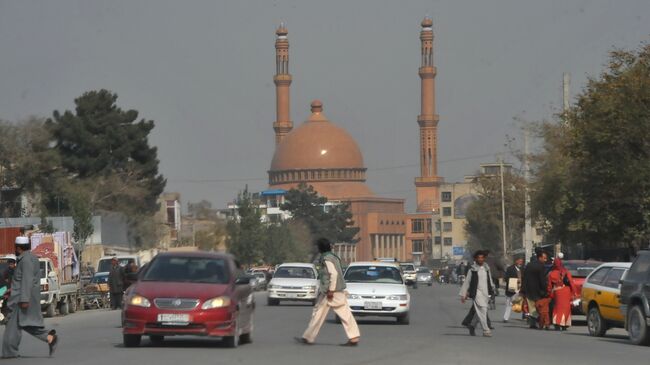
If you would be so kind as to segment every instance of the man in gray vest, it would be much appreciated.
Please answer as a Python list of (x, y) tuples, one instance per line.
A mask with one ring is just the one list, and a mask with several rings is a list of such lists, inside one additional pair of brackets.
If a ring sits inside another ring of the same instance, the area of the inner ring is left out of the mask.
[(12, 282), (12, 290), (8, 302), (9, 316), (3, 337), (2, 358), (19, 358), (18, 352), (23, 330), (42, 341), (48, 344), (50, 357), (54, 353), (59, 339), (54, 330), (45, 330), (40, 302), (40, 270), (38, 258), (31, 253), (31, 247), (29, 239), (21, 236), (16, 238), (15, 242), (16, 248), (17, 263)]
[(488, 324), (487, 313), (490, 299), (495, 293), (495, 289), (489, 267), (485, 262), (487, 252), (480, 250), (474, 253), (474, 262), (469, 271), (466, 279), (462, 286), (459, 294), (463, 304), (470, 297), (473, 301), (473, 306), (475, 313), (471, 322), (467, 326), (471, 335), (474, 336), (476, 325), (480, 322), (483, 332), (483, 337), (491, 337), (492, 334)]
[(313, 344), (326, 318), (331, 307), (340, 319), (349, 340), (343, 346), (357, 346), (359, 342), (360, 336), (359, 329), (351, 311), (347, 299), (346, 286), (343, 277), (340, 260), (335, 254), (331, 252), (331, 244), (329, 240), (321, 238), (316, 243), (321, 256), (319, 263), (320, 289), (320, 298), (313, 311), (311, 320), (306, 330), (301, 338), (295, 338), (299, 343), (306, 344)]

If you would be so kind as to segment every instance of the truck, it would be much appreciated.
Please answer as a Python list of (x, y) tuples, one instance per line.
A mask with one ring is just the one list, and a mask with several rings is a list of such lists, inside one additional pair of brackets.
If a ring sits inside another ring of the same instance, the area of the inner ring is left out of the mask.
[(79, 270), (79, 264), (68, 232), (56, 232), (52, 234), (35, 233), (31, 235), (32, 247), (32, 252), (39, 258), (41, 295), (41, 307), (47, 317), (53, 317), (58, 313), (63, 316), (83, 308)]

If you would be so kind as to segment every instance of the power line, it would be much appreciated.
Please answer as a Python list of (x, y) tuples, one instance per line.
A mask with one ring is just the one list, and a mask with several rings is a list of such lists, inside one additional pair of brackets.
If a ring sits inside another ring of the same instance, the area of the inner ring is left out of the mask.
[[(236, 178), (214, 179), (170, 179), (169, 182), (182, 183), (202, 184), (213, 183), (240, 182), (255, 181), (267, 181), (269, 178), (263, 178), (251, 177), (249, 178)], [(494, 156), (496, 153), (490, 153), (488, 154), (476, 155), (439, 161), (438, 164), (462, 161), (485, 157)], [(369, 168), (366, 170), (371, 171), (384, 171), (419, 166), (419, 164), (405, 164), (403, 165), (398, 165), (381, 167)]]

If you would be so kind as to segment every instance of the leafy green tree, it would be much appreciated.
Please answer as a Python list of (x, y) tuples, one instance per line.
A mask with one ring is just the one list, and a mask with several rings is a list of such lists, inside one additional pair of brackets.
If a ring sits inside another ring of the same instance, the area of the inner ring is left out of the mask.
[(623, 247), (635, 250), (648, 244), (650, 240), (650, 52), (650, 44), (644, 44), (635, 51), (616, 50), (611, 52), (609, 63), (599, 76), (590, 78), (586, 86), (569, 112), (563, 115), (558, 115), (555, 122), (542, 123), (543, 150), (537, 158), (534, 201), (534, 209), (549, 225), (550, 238), (568, 245), (582, 243), (588, 247), (599, 248)]
[[(501, 194), (500, 176), (488, 175), (480, 175), (476, 181), (478, 197), (469, 206), (466, 215), (466, 230), (469, 236), (468, 245), (470, 250), (488, 249), (498, 257), (503, 256), (503, 240)], [(524, 206), (525, 182), (522, 177), (516, 174), (505, 172), (504, 177), (504, 198), (506, 210), (506, 238), (508, 253), (523, 246), (522, 238), (525, 218)]]
[(53, 117), (46, 122), (53, 137), (54, 147), (61, 155), (61, 164), (68, 177), (83, 182), (91, 189), (88, 194), (92, 200), (91, 204), (93, 210), (100, 209), (125, 212), (129, 215), (138, 214), (153, 214), (158, 209), (157, 200), (165, 187), (166, 181), (158, 171), (157, 148), (149, 146), (148, 137), (155, 123), (150, 120), (137, 120), (138, 112), (134, 110), (123, 111), (116, 105), (117, 95), (106, 90), (87, 92), (75, 100), (75, 111), (54, 112)]
[(266, 226), (265, 233), (266, 240), (262, 248), (262, 260), (264, 263), (274, 265), (292, 261), (305, 262), (309, 257), (311, 243), (309, 239), (309, 235), (304, 235), (300, 229), (287, 220), (278, 224), (270, 224)]
[(261, 257), (261, 246), (264, 241), (264, 230), (261, 221), (261, 214), (246, 186), (246, 188), (238, 195), (237, 204), (237, 217), (228, 222), (226, 228), (228, 235), (226, 242), (227, 250), (232, 254), (243, 264), (250, 265), (257, 263)]
[[(21, 212), (14, 208), (20, 204), (14, 204), (20, 193), (33, 197), (55, 195), (51, 193), (57, 189), (60, 176), (60, 158), (57, 152), (50, 148), (51, 134), (44, 125), (44, 120), (32, 117), (16, 123), (0, 121), (0, 186), (4, 187), (0, 193), (0, 213), (4, 216), (13, 216), (25, 214), (39, 214), (43, 216), (47, 215), (47, 211), (43, 208), (40, 212)], [(38, 201), (34, 201), (35, 205), (39, 206)]]
[(302, 183), (296, 188), (289, 190), (285, 197), (285, 202), (280, 209), (290, 212), (292, 216), (291, 220), (304, 224), (310, 231), (313, 239), (324, 237), (329, 239), (333, 242), (339, 242), (354, 243), (358, 242), (357, 235), (359, 231), (359, 227), (354, 227), (354, 222), (347, 203), (329, 206), (327, 211), (325, 208), (328, 199), (318, 195), (313, 186)]
[(94, 230), (92, 219), (93, 216), (92, 211), (89, 205), (89, 200), (83, 194), (75, 194), (77, 195), (70, 194), (70, 204), (72, 215), (74, 221), (73, 232), (72, 236), (75, 241), (76, 242), (81, 245), (81, 249), (82, 251), (89, 237), (93, 234)]

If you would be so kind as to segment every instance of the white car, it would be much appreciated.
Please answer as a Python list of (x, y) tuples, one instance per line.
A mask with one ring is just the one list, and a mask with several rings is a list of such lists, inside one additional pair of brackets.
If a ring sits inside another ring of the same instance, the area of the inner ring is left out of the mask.
[(382, 262), (354, 262), (348, 267), (344, 275), (348, 293), (348, 301), (354, 316), (380, 316), (395, 317), (400, 324), (409, 324), (410, 296), (398, 264)]
[(282, 301), (306, 301), (315, 304), (318, 298), (319, 290), (319, 282), (315, 265), (306, 263), (284, 263), (277, 268), (272, 279), (267, 286), (268, 292), (268, 306), (278, 305)]

